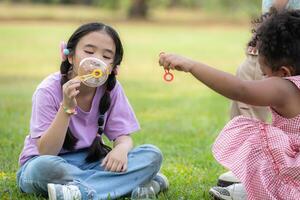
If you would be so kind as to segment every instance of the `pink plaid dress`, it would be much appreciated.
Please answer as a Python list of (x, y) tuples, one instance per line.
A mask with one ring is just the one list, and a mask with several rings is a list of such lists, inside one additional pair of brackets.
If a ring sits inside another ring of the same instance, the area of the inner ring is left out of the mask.
[[(294, 118), (288, 119), (281, 116), (272, 109), (272, 124), (267, 124), (257, 120), (239, 116), (230, 121), (224, 128), (216, 140), (213, 149), (213, 153), (217, 161), (230, 170), (239, 178), (245, 187), (249, 200), (300, 200), (300, 114)], [(300, 89), (300, 76), (286, 78), (291, 81)]]

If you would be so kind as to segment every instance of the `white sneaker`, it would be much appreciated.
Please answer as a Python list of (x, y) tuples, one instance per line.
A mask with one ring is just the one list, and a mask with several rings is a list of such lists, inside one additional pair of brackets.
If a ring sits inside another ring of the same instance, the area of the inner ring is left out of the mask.
[(78, 187), (74, 185), (68, 185), (54, 184), (50, 183), (47, 185), (48, 191), (49, 200), (82, 200), (81, 193)]
[(240, 184), (234, 184), (227, 187), (219, 187), (217, 186), (210, 189), (209, 192), (215, 199), (222, 200), (246, 200), (247, 198), (247, 194), (245, 189), (243, 185), (239, 183)]
[(153, 179), (153, 181), (157, 182), (159, 184), (160, 188), (160, 192), (162, 192), (168, 190), (169, 186), (169, 182), (167, 177), (163, 174), (161, 173), (157, 173), (157, 174)]
[(240, 180), (230, 171), (227, 172), (222, 174), (221, 174), (218, 179), (217, 186), (223, 187), (227, 187), (228, 186), (236, 183), (240, 183)]
[(160, 186), (158, 182), (153, 180), (152, 179), (149, 183), (149, 184), (153, 189), (155, 193), (155, 194), (159, 194), (160, 192)]

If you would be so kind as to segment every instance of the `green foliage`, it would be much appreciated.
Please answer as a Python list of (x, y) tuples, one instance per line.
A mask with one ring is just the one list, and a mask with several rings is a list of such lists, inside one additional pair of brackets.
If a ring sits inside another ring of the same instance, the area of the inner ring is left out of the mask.
[[(228, 0), (165, 0), (147, 0), (146, 2), (148, 6), (147, 14), (152, 17), (152, 15), (157, 9), (162, 10), (165, 12), (169, 12), (173, 8), (179, 9), (196, 10), (201, 13), (206, 12), (218, 15), (218, 14), (222, 13), (223, 16), (232, 16), (251, 17), (255, 17), (260, 14), (261, 10), (261, 0), (244, 1)], [(22, 6), (27, 5), (31, 3), (37, 5), (44, 5), (53, 4), (57, 5), (61, 4), (68, 5), (83, 5), (87, 6), (91, 9), (98, 9), (100, 16), (104, 9), (112, 11), (116, 13), (122, 13), (122, 18), (128, 17), (128, 11), (131, 10), (134, 0), (5, 0), (6, 4), (15, 3), (23, 3)], [(44, 18), (56, 18), (56, 16), (48, 16)], [(6, 11), (0, 15), (9, 15)], [(75, 13), (75, 17), (79, 14)], [(27, 18), (28, 13), (24, 18)], [(142, 8), (139, 5), (138, 8)], [(15, 14), (18, 16), (21, 14)]]
[(113, 0), (105, 1), (93, 0), (93, 2), (92, 0), (93, 4), (98, 6), (101, 7), (112, 9), (119, 9), (121, 5), (121, 0)]
[[(243, 8), (256, 6), (261, 4), (261, 0), (242, 1), (230, 0), (208, 0), (210, 1), (204, 0), (148, 0), (149, 4), (153, 6), (159, 6), (166, 7), (173, 6), (178, 7), (195, 8), (195, 7), (202, 8), (207, 8), (205, 7), (213, 8), (217, 8), (215, 7), (227, 9), (236, 8)], [(102, 7), (112, 8), (114, 9), (118, 8), (123, 5), (128, 5), (134, 1), (130, 0), (77, 0), (6, 0), (6, 2), (29, 3), (34, 3), (57, 4), (79, 4), (94, 5), (98, 5)]]

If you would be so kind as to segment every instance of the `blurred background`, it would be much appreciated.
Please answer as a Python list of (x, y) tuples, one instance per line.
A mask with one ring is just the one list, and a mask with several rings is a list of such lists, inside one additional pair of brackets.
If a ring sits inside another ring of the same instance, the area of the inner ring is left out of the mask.
[[(1, 13), (1, 20), (50, 20), (67, 21), (103, 19), (116, 20), (126, 20), (134, 18), (152, 20), (156, 21), (160, 20), (175, 21), (182, 21), (186, 20), (196, 22), (201, 22), (208, 16), (214, 15), (213, 19), (219, 21), (219, 20), (230, 19), (236, 21), (243, 21), (249, 17), (255, 16), (261, 11), (257, 8), (260, 8), (261, 1), (257, 0), (246, 1), (246, 0), (237, 1), (233, 0), (1, 0), (1, 11), (6, 11)], [(79, 13), (75, 13), (71, 11), (82, 11)]]
[(164, 162), (161, 171), (169, 177), (170, 184), (170, 190), (158, 197), (162, 199), (209, 199), (208, 189), (216, 184), (217, 177), (226, 170), (215, 161), (211, 152), (211, 147), (219, 132), (229, 119), (229, 101), (212, 91), (188, 74), (181, 72), (174, 72), (175, 79), (171, 83), (167, 83), (162, 80), (164, 72), (158, 65), (158, 56), (161, 51), (178, 53), (234, 74), (237, 67), (244, 59), (246, 44), (251, 36), (251, 20), (259, 16), (261, 12), (261, 1), (255, 0), (94, 0), (0, 0), (0, 153), (0, 199), (44, 199), (20, 193), (16, 187), (15, 174), (18, 168), (18, 156), (23, 147), (24, 138), (29, 132), (29, 123), (31, 112), (31, 97), (38, 84), (49, 74), (59, 70), (60, 62), (60, 55), (59, 44), (62, 40), (66, 41), (78, 26), (86, 22), (97, 21), (103, 22), (114, 27), (120, 35), (125, 52), (118, 79), (121, 83), (135, 111), (143, 130), (133, 136), (136, 145), (150, 143), (159, 147), (164, 155)]

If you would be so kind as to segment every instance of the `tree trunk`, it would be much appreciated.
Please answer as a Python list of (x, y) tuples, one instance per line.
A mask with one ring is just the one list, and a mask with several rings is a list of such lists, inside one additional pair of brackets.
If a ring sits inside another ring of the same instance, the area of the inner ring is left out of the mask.
[(85, 0), (83, 1), (85, 5), (92, 5), (93, 4), (93, 0)]
[(131, 4), (128, 15), (129, 15), (129, 18), (133, 18), (146, 19), (148, 14), (148, 9), (147, 0), (131, 0), (132, 3)]
[(170, 2), (168, 6), (170, 8), (178, 7), (180, 5), (180, 1), (178, 0), (170, 0)]

